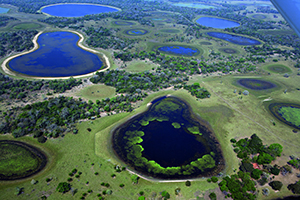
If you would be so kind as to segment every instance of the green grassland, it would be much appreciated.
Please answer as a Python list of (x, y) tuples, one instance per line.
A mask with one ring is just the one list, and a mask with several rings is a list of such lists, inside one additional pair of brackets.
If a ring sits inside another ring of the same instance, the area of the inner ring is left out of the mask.
[(29, 23), (25, 23), (15, 24), (12, 28), (16, 30), (20, 30), (25, 29), (27, 30), (32, 29), (38, 29), (42, 27), (42, 26), (41, 24), (28, 22)]
[(93, 85), (86, 87), (80, 90), (77, 94), (77, 96), (80, 96), (81, 98), (94, 101), (104, 99), (102, 98), (112, 97), (114, 96), (116, 92), (115, 88), (109, 86), (101, 85)]
[(127, 63), (126, 71), (132, 72), (136, 73), (145, 71), (149, 70), (150, 71), (154, 68), (158, 68), (156, 67), (158, 66), (153, 63), (145, 61), (133, 61), (129, 63)]

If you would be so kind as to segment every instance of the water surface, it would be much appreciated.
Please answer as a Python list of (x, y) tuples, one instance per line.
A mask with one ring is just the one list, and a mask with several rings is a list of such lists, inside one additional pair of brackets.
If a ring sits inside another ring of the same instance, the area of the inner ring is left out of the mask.
[(197, 48), (182, 46), (172, 45), (174, 46), (163, 46), (158, 48), (159, 51), (166, 53), (177, 55), (190, 56), (194, 56), (199, 54), (200, 52)]
[(0, 14), (2, 13), (6, 13), (11, 9), (0, 7)]
[(39, 49), (31, 53), (20, 56), (13, 59), (9, 62), (9, 68), (16, 72), (31, 76), (52, 77), (77, 76), (78, 75), (87, 74), (98, 70), (104, 65), (97, 55), (82, 49), (76, 45), (79, 39), (79, 35), (69, 32), (50, 32), (48, 33), (44, 33), (40, 35), (37, 41), (39, 45)]
[(117, 9), (105, 6), (102, 6), (94, 4), (95, 5), (89, 4), (59, 4), (57, 5), (53, 5), (43, 8), (42, 11), (43, 12), (53, 16), (64, 17), (81, 17), (87, 15), (97, 14), (111, 12), (115, 12), (119, 11)]
[(236, 22), (224, 19), (217, 18), (211, 17), (200, 17), (196, 22), (201, 25), (209, 27), (222, 29), (236, 27), (240, 26), (240, 24)]
[(208, 32), (207, 34), (210, 36), (225, 40), (232, 43), (239, 45), (257, 45), (261, 44), (261, 42), (257, 40), (241, 36), (224, 33), (218, 32)]

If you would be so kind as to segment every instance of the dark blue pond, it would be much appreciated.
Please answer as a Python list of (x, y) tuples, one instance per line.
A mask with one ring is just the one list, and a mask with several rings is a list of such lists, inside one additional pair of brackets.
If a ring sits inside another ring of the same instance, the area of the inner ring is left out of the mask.
[(240, 26), (240, 24), (236, 22), (228, 20), (222, 19), (211, 17), (200, 17), (196, 22), (201, 25), (209, 27), (222, 29), (236, 27)]
[(201, 52), (196, 48), (194, 48), (182, 46), (177, 46), (173, 45), (175, 46), (167, 46), (159, 47), (158, 49), (159, 51), (171, 54), (187, 56), (194, 56), (199, 54)]
[(84, 50), (77, 46), (77, 43), (79, 39), (79, 35), (69, 32), (51, 32), (47, 33), (44, 33), (40, 35), (37, 41), (39, 45), (39, 49), (31, 53), (20, 56), (13, 59), (9, 62), (9, 67), (14, 71), (31, 76), (54, 77), (74, 76), (78, 75), (87, 74), (99, 70), (103, 65), (103, 64), (97, 55), (90, 52)]
[(81, 16), (96, 14), (110, 12), (117, 12), (118, 10), (114, 8), (104, 6), (88, 4), (57, 4), (59, 5), (54, 5), (43, 8), (42, 11), (43, 12), (53, 16), (64, 17), (83, 17)]
[[(196, 176), (200, 174), (207, 176), (210, 172), (217, 172), (214, 170), (223, 168), (218, 163), (222, 163), (222, 155), (217, 141), (213, 139), (211, 130), (209, 129), (204, 121), (200, 121), (192, 112), (187, 104), (181, 100), (175, 97), (168, 97), (164, 96), (151, 102), (152, 104), (146, 112), (137, 115), (118, 127), (113, 132), (113, 147), (118, 156), (131, 166), (137, 170), (153, 177), (166, 178), (178, 178)], [(196, 161), (200, 158), (204, 158), (198, 167)], [(190, 166), (192, 169), (187, 171)], [(166, 172), (170, 170), (173, 172)]]
[(276, 87), (276, 83), (275, 85), (274, 83), (262, 80), (256, 79), (244, 78), (246, 79), (240, 79), (236, 82), (240, 85), (249, 89), (256, 90), (264, 90), (271, 89)]
[(252, 39), (245, 37), (230, 34), (218, 32), (208, 32), (207, 34), (210, 36), (225, 40), (232, 43), (239, 45), (257, 45), (261, 44), (261, 42), (257, 40)]

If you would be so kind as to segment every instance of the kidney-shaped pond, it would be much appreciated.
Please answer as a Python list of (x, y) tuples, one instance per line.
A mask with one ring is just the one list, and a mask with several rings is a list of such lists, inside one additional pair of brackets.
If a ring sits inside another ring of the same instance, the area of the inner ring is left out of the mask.
[(211, 17), (200, 17), (196, 22), (201, 25), (209, 27), (221, 29), (237, 27), (241, 25), (240, 24), (236, 22), (229, 20), (217, 18)]
[(0, 180), (15, 180), (25, 178), (34, 175), (40, 171), (46, 166), (47, 162), (47, 158), (45, 154), (38, 149), (32, 146), (22, 142), (9, 140), (0, 140)]
[(51, 32), (47, 33), (44, 33), (40, 35), (37, 41), (40, 47), (35, 51), (15, 58), (11, 60), (8, 64), (9, 68), (18, 73), (19, 73), (31, 76), (50, 77), (60, 77), (81, 75), (90, 73), (99, 70), (103, 65), (103, 64), (98, 55), (92, 53), (84, 50), (77, 45), (79, 39), (79, 35), (69, 32)]
[(116, 128), (113, 132), (113, 148), (117, 155), (126, 163), (141, 173), (153, 177), (163, 179), (176, 179), (215, 175), (221, 171), (224, 167), (224, 163), (219, 143), (216, 140), (211, 129), (208, 128), (208, 124), (194, 115), (188, 105), (183, 101), (175, 97), (163, 97), (154, 101), (147, 111), (138, 115)]
[(201, 54), (200, 53), (199, 49), (195, 48), (196, 47), (174, 45), (169, 45), (165, 46), (162, 46), (157, 48), (158, 51), (165, 53), (181, 56), (181, 55), (186, 56), (195, 56), (199, 54)]
[(257, 79), (245, 78), (243, 79), (241, 79), (237, 80), (237, 83), (242, 86), (249, 89), (256, 90), (264, 90), (271, 89), (276, 87), (276, 84), (275, 84), (271, 82), (266, 81)]
[(249, 38), (236, 35), (229, 34), (225, 33), (217, 32), (208, 32), (207, 34), (210, 36), (224, 40), (225, 40), (232, 43), (239, 45), (258, 45), (262, 43), (260, 41)]
[(41, 10), (42, 12), (53, 16), (64, 17), (83, 17), (81, 16), (96, 14), (110, 12), (114, 12), (119, 11), (118, 9), (107, 6), (105, 6), (94, 4), (55, 4), (57, 5), (52, 5), (45, 7)]

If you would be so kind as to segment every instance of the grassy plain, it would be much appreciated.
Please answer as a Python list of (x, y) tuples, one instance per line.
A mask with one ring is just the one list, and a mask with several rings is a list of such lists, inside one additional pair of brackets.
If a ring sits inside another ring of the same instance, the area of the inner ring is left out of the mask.
[(148, 70), (150, 71), (154, 68), (157, 68), (157, 65), (151, 62), (145, 61), (133, 61), (129, 63), (125, 63), (127, 64), (126, 71), (132, 72), (136, 73), (141, 72)]
[(101, 85), (93, 85), (86, 87), (80, 90), (77, 94), (77, 96), (79, 96), (84, 99), (91, 100), (95, 102), (96, 100), (100, 100), (104, 98), (111, 97), (115, 96), (116, 90), (115, 88), (109, 86)]

